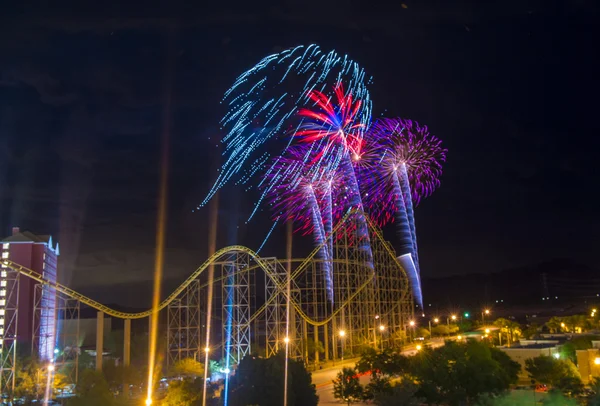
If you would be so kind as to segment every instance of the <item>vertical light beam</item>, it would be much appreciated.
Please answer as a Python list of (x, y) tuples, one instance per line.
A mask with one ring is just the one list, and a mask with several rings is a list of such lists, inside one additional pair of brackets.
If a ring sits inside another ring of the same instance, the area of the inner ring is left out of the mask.
[(170, 35), (169, 42), (167, 77), (165, 99), (165, 106), (163, 114), (163, 128), (161, 140), (160, 183), (158, 201), (157, 226), (155, 241), (156, 245), (152, 309), (150, 330), (147, 393), (147, 403), (152, 401), (154, 370), (156, 361), (158, 326), (158, 317), (161, 292), (161, 285), (164, 261), (164, 253), (168, 197), (169, 138), (170, 138), (171, 119), (172, 97), (172, 88), (171, 83), (173, 65), (172, 46), (170, 46), (170, 41), (172, 37)]

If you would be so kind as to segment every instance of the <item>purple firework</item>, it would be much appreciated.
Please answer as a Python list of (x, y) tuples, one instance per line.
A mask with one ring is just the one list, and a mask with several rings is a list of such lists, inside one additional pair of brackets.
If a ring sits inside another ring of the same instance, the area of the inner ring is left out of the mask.
[(320, 165), (312, 163), (315, 154), (310, 147), (299, 145), (287, 149), (284, 155), (276, 157), (264, 176), (261, 187), (265, 192), (273, 210), (273, 218), (293, 221), (297, 226), (296, 231), (300, 231), (305, 235), (313, 233), (319, 234), (325, 232), (331, 222), (341, 217), (340, 200), (345, 198), (342, 194), (344, 187), (339, 173), (325, 165)]
[(429, 133), (427, 126), (422, 126), (412, 120), (396, 118), (394, 119), (379, 119), (371, 127), (366, 136), (366, 144), (362, 154), (359, 169), (360, 181), (364, 203), (367, 210), (378, 224), (382, 225), (392, 220), (398, 209), (400, 189), (396, 185), (401, 177), (398, 173), (404, 173), (408, 178), (412, 203), (418, 204), (422, 198), (427, 197), (439, 186), (442, 169), (442, 163), (445, 162), (447, 149), (443, 148), (439, 139)]

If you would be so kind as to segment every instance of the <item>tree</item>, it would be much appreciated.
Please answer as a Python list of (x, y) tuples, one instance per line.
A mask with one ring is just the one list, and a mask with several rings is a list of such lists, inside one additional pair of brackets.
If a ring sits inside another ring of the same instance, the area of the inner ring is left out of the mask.
[(94, 370), (88, 369), (83, 371), (79, 379), (76, 389), (77, 396), (68, 400), (68, 406), (109, 406), (115, 404), (115, 399), (109, 388), (108, 384), (104, 378), (103, 374)]
[(561, 331), (561, 324), (562, 322), (560, 318), (556, 317), (551, 317), (548, 322), (545, 323), (545, 325), (548, 329), (551, 334), (553, 334), (557, 333)]
[(569, 360), (558, 360), (550, 356), (543, 355), (533, 358), (525, 359), (526, 366), (526, 370), (531, 378), (540, 383), (550, 385), (566, 393), (579, 393), (583, 389), (580, 376), (578, 371), (574, 364)]
[(402, 379), (401, 381), (391, 387), (389, 391), (385, 391), (376, 393), (374, 399), (374, 403), (378, 406), (419, 406), (424, 403), (424, 399), (417, 397), (418, 385), (413, 382), (409, 379)]
[(348, 405), (351, 405), (359, 401), (363, 398), (363, 389), (360, 384), (356, 368), (344, 368), (338, 373), (336, 378), (333, 382), (334, 397), (343, 401)]
[(532, 323), (522, 330), (522, 334), (525, 339), (530, 339), (538, 335), (539, 327), (536, 323)]
[(392, 388), (389, 377), (380, 375), (373, 375), (370, 381), (364, 389), (363, 394), (363, 400), (373, 400), (376, 396), (385, 394), (391, 392)]
[[(199, 378), (183, 378), (185, 379), (171, 381), (168, 387), (165, 397), (160, 404), (163, 406), (198, 406), (202, 405), (204, 388), (203, 379)], [(215, 391), (213, 385), (207, 385), (207, 405), (218, 405), (219, 399), (213, 395)]]
[(506, 343), (510, 346), (513, 343), (518, 340), (521, 335), (521, 329), (519, 324), (511, 320), (503, 318), (497, 318), (493, 324), (500, 329), (500, 333), (502, 337), (506, 339)]
[(453, 324), (448, 325), (444, 324), (440, 324), (432, 328), (432, 331), (435, 336), (449, 336), (449, 335), (457, 333), (459, 331), (459, 327), (457, 325)]
[(416, 331), (416, 337), (421, 337), (426, 338), (426, 339), (430, 337), (431, 333), (430, 333), (429, 329), (422, 327), (418, 327)]
[[(284, 393), (285, 355), (281, 352), (274, 356), (267, 359), (250, 356), (246, 356), (238, 365), (235, 375), (230, 378), (229, 406), (259, 405), (264, 406), (280, 406), (283, 402)], [(310, 374), (301, 362), (289, 359), (288, 364), (288, 395), (287, 402), (288, 406), (316, 406), (318, 402), (318, 397)]]
[(204, 376), (204, 365), (196, 360), (192, 358), (185, 358), (175, 362), (169, 369), (168, 374), (172, 377), (197, 377)]
[(447, 404), (452, 406), (464, 403), (472, 404), (482, 397), (488, 395), (497, 396), (506, 392), (512, 382), (516, 382), (518, 373), (520, 368), (518, 364), (497, 352), (484, 343), (471, 340), (464, 343), (448, 341), (445, 346), (434, 349), (426, 348), (413, 357), (411, 364), (412, 374), (419, 384), (418, 396), (424, 397), (429, 404)]

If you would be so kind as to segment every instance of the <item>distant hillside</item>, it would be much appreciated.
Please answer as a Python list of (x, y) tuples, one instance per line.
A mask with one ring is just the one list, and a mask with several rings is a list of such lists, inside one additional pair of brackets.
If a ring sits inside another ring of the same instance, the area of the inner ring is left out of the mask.
[(509, 304), (530, 304), (543, 302), (542, 298), (551, 298), (543, 300), (564, 300), (575, 301), (588, 299), (600, 294), (600, 275), (597, 270), (568, 259), (555, 259), (541, 263), (505, 270), (498, 273), (461, 275), (442, 278), (424, 278), (422, 282), (426, 306), (430, 303), (440, 306), (464, 304), (473, 305), (481, 303), (493, 304), (497, 301)]

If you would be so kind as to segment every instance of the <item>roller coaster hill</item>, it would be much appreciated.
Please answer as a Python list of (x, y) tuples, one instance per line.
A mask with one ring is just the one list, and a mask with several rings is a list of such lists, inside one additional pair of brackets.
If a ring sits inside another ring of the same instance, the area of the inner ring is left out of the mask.
[[(225, 359), (232, 368), (245, 356), (252, 353), (260, 353), (267, 357), (273, 356), (287, 343), (289, 356), (307, 364), (356, 355), (366, 346), (393, 347), (403, 344), (409, 322), (414, 317), (414, 305), (410, 282), (392, 247), (383, 237), (381, 231), (361, 213), (350, 213), (339, 222), (322, 246), (315, 248), (306, 258), (280, 260), (274, 257), (261, 257), (245, 246), (230, 246), (219, 250), (209, 258), (160, 304), (158, 310), (166, 320), (164, 353), (167, 366), (186, 358), (204, 359), (207, 319), (211, 319), (210, 356), (215, 359)], [(55, 363), (57, 367), (75, 365), (70, 379), (76, 384), (78, 376), (77, 366), (80, 352), (79, 319), (82, 307), (97, 309), (96, 369), (102, 369), (104, 315), (124, 320), (123, 365), (130, 364), (131, 320), (150, 318), (153, 309), (137, 313), (127, 313), (110, 308), (63, 285), (46, 279), (30, 269), (9, 260), (3, 260), (7, 274), (5, 280), (4, 328), (1, 333), (0, 388), (4, 396), (14, 391), (17, 348), (23, 338), (17, 336), (19, 282), (25, 278), (33, 280), (40, 289), (50, 289), (56, 296), (52, 309), (60, 320), (71, 320), (70, 324), (77, 327), (53, 337), (56, 328), (36, 331), (32, 341), (39, 342), (50, 340), (56, 344)], [(366, 218), (369, 235), (358, 236), (358, 222)], [(36, 301), (34, 315), (39, 313), (48, 302)], [(325, 280), (326, 271), (332, 276), (333, 286)], [(212, 284), (208, 284), (207, 274), (214, 275)], [(332, 255), (320, 255), (327, 248)], [(210, 295), (213, 301), (212, 306), (207, 306)], [(206, 311), (212, 307), (210, 318)]]

